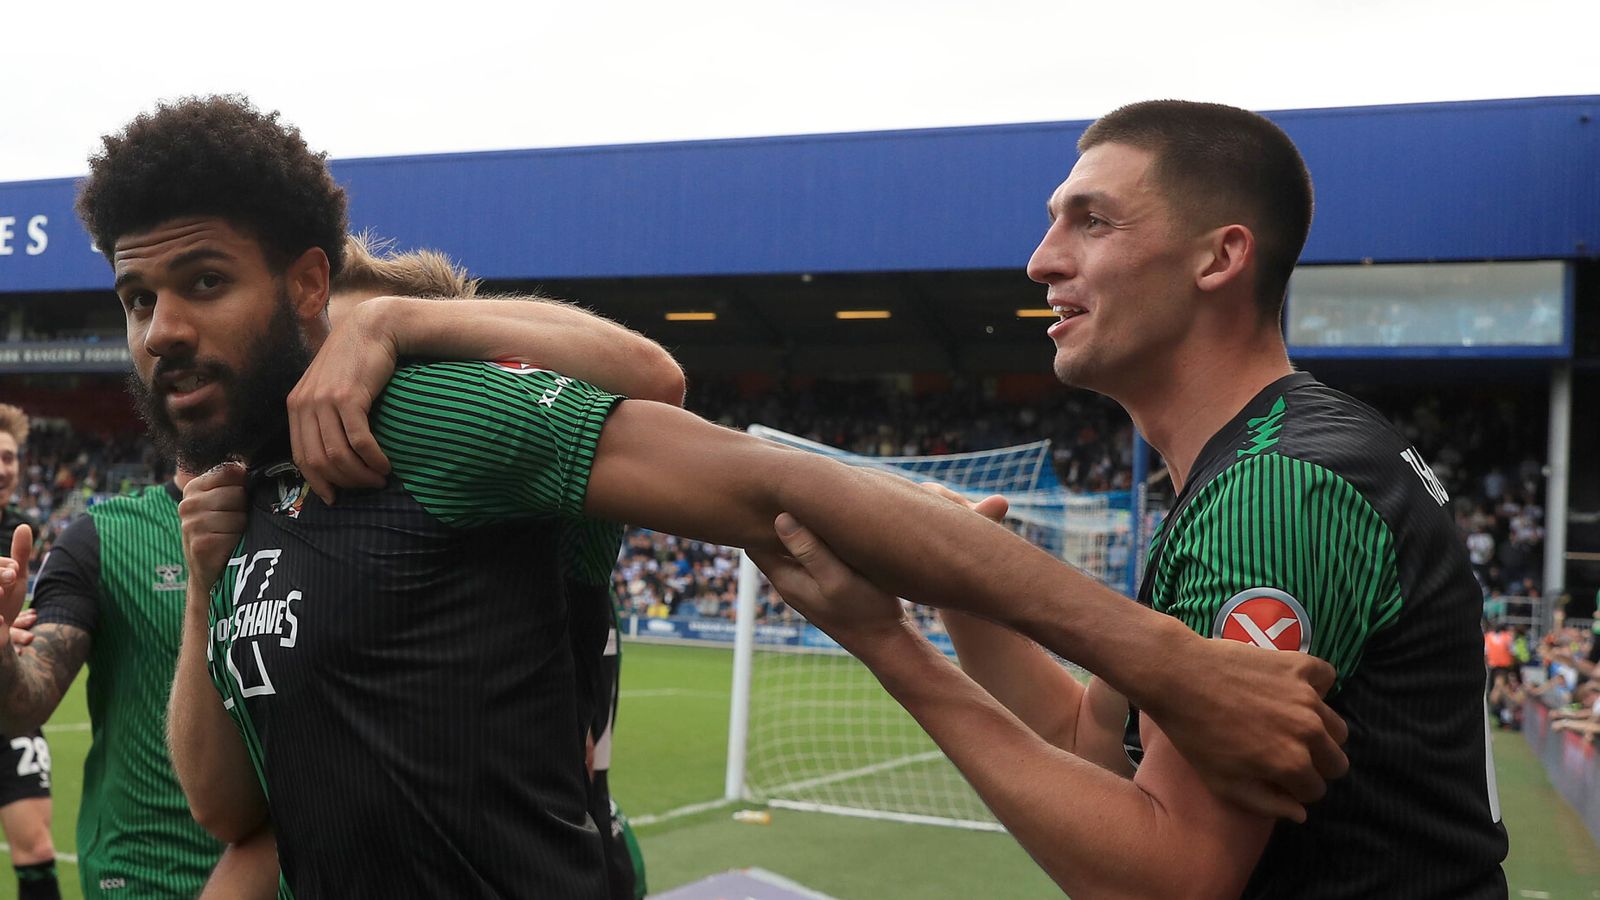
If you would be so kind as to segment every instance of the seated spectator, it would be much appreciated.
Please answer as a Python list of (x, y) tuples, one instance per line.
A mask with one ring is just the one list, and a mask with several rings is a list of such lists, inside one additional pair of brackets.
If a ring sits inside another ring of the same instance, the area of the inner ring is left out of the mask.
[(1495, 683), (1489, 692), (1488, 701), (1493, 715), (1502, 729), (1521, 730), (1523, 706), (1529, 695), (1524, 688), (1520, 676), (1515, 672), (1511, 672), (1503, 679)]

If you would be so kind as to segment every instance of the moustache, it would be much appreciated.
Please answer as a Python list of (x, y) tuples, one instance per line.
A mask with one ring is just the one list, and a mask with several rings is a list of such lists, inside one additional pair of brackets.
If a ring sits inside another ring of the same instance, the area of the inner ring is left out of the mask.
[(233, 372), (227, 365), (215, 360), (200, 360), (193, 356), (183, 358), (163, 357), (157, 360), (151, 375), (151, 389), (159, 393), (170, 392), (173, 381), (184, 377), (196, 375), (208, 382), (220, 382), (233, 378)]

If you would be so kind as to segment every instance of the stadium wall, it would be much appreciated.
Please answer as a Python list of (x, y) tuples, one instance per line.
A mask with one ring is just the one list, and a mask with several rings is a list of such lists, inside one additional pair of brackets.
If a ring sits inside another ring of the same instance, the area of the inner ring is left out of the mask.
[(1551, 731), (1551, 710), (1542, 703), (1531, 700), (1524, 705), (1523, 734), (1544, 766), (1555, 789), (1582, 818), (1596, 843), (1600, 845), (1600, 748), (1594, 743), (1571, 731)]
[[(334, 174), (350, 191), (353, 224), (395, 238), (401, 247), (430, 246), (449, 252), (480, 276), (492, 279), (644, 277), (783, 273), (1019, 269), (1040, 235), (1044, 200), (1069, 170), (1085, 121), (941, 129), (361, 159), (333, 163)], [(1585, 96), (1272, 112), (1301, 148), (1318, 185), (1319, 204), (1304, 263), (1590, 258), (1600, 250), (1600, 97)], [(0, 184), (0, 293), (104, 289), (110, 279), (72, 212), (75, 179)]]

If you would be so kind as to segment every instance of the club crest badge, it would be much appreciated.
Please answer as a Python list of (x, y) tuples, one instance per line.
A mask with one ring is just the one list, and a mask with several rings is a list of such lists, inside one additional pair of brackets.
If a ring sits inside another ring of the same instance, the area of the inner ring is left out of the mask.
[(285, 463), (268, 470), (266, 474), (275, 479), (278, 500), (271, 509), (274, 514), (286, 515), (297, 519), (310, 492), (308, 485), (292, 463)]
[(163, 592), (174, 591), (182, 591), (186, 589), (186, 581), (183, 577), (183, 566), (179, 563), (170, 563), (155, 565), (155, 579), (152, 586), (155, 591)]

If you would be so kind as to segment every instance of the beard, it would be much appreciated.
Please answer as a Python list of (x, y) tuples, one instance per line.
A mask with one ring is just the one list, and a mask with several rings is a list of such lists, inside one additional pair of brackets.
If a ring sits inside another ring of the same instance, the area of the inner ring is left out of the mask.
[(191, 370), (216, 383), (221, 391), (224, 410), (221, 422), (181, 426), (172, 419), (164, 400), (166, 391), (145, 384), (136, 372), (129, 375), (127, 385), (140, 414), (163, 458), (174, 459), (183, 470), (200, 474), (230, 459), (247, 458), (269, 440), (279, 435), (287, 426), (286, 400), (307, 368), (312, 356), (292, 311), (287, 291), (280, 288), (273, 315), (264, 332), (246, 348), (244, 363), (237, 371), (215, 359), (199, 359), (191, 352), (183, 356), (160, 357), (152, 374), (152, 384), (161, 384), (161, 377), (175, 371)]

